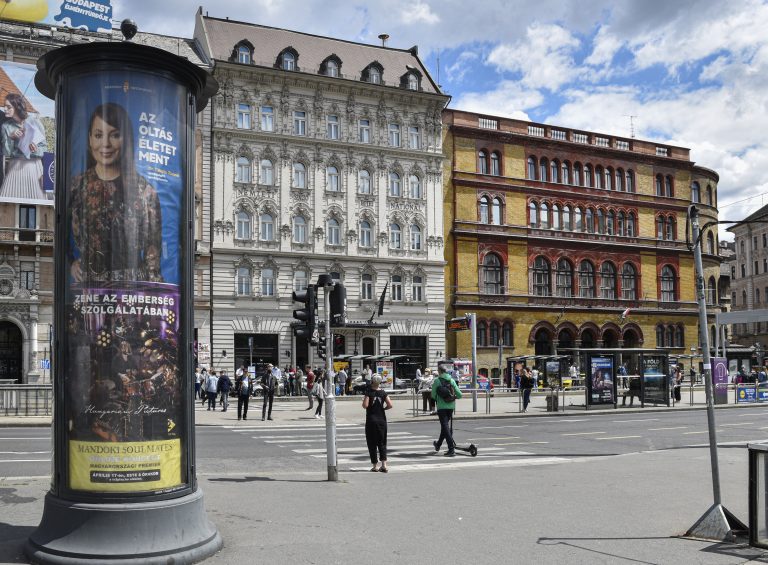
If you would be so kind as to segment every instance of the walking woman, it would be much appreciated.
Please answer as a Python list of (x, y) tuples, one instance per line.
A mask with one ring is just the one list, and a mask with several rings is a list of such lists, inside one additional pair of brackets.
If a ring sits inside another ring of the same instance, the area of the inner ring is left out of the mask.
[(311, 396), (316, 396), (318, 405), (315, 414), (315, 419), (322, 419), (322, 408), (326, 393), (324, 388), (326, 379), (325, 371), (319, 372), (312, 389)]
[(385, 411), (392, 408), (392, 402), (386, 391), (380, 389), (381, 376), (375, 374), (363, 400), (362, 406), (366, 411), (365, 436), (372, 464), (371, 472), (379, 471), (384, 473), (388, 473), (387, 462), (387, 423)]
[(524, 368), (521, 380), (521, 386), (523, 394), (523, 412), (527, 412), (527, 408), (530, 402), (531, 391), (533, 387), (533, 378), (531, 372), (528, 368)]

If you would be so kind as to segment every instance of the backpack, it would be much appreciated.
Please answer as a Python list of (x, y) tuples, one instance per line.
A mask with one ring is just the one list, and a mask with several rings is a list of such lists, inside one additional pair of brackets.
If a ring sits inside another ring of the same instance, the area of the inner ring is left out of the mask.
[(456, 397), (452, 381), (448, 381), (441, 378), (439, 383), (436, 389), (437, 396), (441, 398), (444, 401), (449, 403), (455, 401)]
[(248, 396), (249, 394), (249, 379), (247, 376), (243, 376), (240, 387), (240, 395), (243, 396)]

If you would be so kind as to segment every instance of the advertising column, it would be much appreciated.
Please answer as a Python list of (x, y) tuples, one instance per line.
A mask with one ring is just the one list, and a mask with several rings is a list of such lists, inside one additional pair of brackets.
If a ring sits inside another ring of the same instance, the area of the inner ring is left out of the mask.
[[(216, 87), (212, 77), (187, 61), (160, 50), (126, 43), (66, 47), (43, 56), (35, 82), (45, 95), (56, 95), (58, 140), (55, 317), (56, 347), (54, 443), (54, 476), (40, 527), (30, 538), (27, 552), (37, 562), (62, 554), (75, 555), (78, 560), (158, 561), (200, 559), (219, 549), (222, 539), (206, 517), (194, 474), (193, 397), (190, 381), (194, 337), (191, 330), (191, 178), (194, 165), (191, 144), (195, 112), (201, 110)], [(173, 526), (183, 516), (188, 537), (181, 539)], [(97, 534), (112, 525), (110, 537)]]

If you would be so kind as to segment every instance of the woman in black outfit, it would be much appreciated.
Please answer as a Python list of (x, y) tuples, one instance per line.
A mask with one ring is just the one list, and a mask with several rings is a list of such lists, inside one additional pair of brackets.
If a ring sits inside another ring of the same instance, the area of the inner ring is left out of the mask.
[[(379, 471), (384, 473), (388, 473), (386, 448), (387, 434), (387, 423), (385, 411), (392, 408), (392, 403), (386, 391), (380, 389), (381, 379), (380, 375), (374, 375), (364, 398), (362, 406), (366, 411), (366, 419), (365, 430), (366, 440), (372, 464), (371, 472)], [(379, 467), (379, 460), (382, 465)]]

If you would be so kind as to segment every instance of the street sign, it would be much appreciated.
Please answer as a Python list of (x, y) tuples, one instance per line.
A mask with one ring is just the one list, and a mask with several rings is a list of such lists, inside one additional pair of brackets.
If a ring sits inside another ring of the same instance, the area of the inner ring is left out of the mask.
[(51, 366), (51, 364), (50, 359), (41, 359), (40, 362), (40, 369), (45, 370), (50, 370)]
[(462, 316), (463, 317), (453, 318), (447, 322), (447, 330), (452, 332), (469, 330), (471, 329), (471, 325), (468, 317)]

